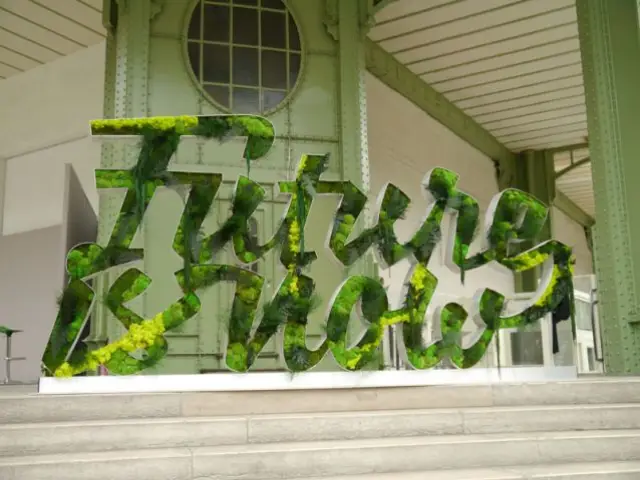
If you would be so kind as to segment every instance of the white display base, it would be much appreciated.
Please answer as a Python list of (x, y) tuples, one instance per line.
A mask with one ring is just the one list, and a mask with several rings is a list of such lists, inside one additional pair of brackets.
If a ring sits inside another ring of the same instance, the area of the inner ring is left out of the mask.
[(577, 367), (512, 367), (499, 370), (494, 369), (476, 368), (464, 370), (390, 371), (356, 372), (308, 372), (296, 374), (277, 372), (243, 373), (244, 374), (226, 373), (184, 375), (157, 375), (105, 376), (62, 378), (49, 377), (41, 378), (39, 384), (39, 394), (91, 394), (146, 393), (211, 392), (333, 389), (431, 386), (442, 385), (460, 385), (506, 383), (537, 383), (551, 381), (567, 381), (577, 379)]

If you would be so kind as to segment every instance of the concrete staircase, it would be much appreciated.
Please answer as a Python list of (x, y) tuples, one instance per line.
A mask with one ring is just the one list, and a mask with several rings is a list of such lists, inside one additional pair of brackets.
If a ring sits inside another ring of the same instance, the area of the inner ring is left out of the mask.
[(590, 379), (573, 382), (544, 384), (275, 392), (76, 396), (45, 396), (0, 390), (0, 480), (265, 480), (269, 479), (382, 480), (636, 480), (640, 479), (640, 379)]

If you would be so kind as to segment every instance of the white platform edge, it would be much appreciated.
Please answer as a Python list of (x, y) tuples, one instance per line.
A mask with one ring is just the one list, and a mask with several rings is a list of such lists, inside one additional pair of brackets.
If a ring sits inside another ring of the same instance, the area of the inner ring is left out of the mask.
[(357, 372), (308, 372), (296, 374), (277, 372), (246, 373), (242, 374), (226, 373), (183, 375), (147, 375), (79, 377), (66, 378), (44, 377), (39, 380), (39, 393), (52, 395), (71, 394), (155, 393), (205, 392), (262, 391), (404, 387), (451, 385), (468, 385), (506, 383), (531, 383), (569, 381), (577, 379), (577, 367), (516, 367), (514, 368), (492, 369), (476, 368), (464, 370), (392, 371)]

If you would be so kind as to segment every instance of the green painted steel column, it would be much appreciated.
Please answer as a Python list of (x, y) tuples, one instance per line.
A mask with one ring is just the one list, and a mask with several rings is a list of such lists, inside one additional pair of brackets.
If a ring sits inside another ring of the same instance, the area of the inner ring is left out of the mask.
[(520, 189), (532, 195), (549, 207), (549, 215), (544, 229), (541, 233), (539, 241), (550, 239), (552, 235), (551, 226), (551, 209), (556, 195), (555, 178), (555, 171), (554, 167), (553, 156), (547, 152), (542, 150), (535, 151), (530, 150), (521, 153), (515, 167), (515, 181), (512, 186)]
[[(103, 114), (105, 118), (143, 117), (148, 115), (148, 74), (150, 31), (150, 22), (153, 10), (151, 0), (105, 0), (103, 4), (103, 22), (107, 28)], [(123, 333), (123, 329), (102, 302), (97, 302), (91, 323), (90, 337), (85, 341), (93, 348), (103, 346), (110, 339), (116, 338)], [(122, 199), (121, 192), (100, 191), (99, 207), (98, 242), (106, 244), (111, 233)], [(139, 148), (135, 145), (125, 145), (121, 142), (107, 142), (102, 145), (101, 168), (130, 168), (135, 162)], [(126, 269), (116, 268), (96, 278), (95, 287), (99, 295), (103, 296), (112, 282)], [(135, 308), (142, 310), (144, 300), (136, 299), (130, 304)], [(144, 234), (140, 231), (139, 240), (143, 240)], [(136, 267), (144, 269), (142, 261)]]
[(640, 136), (638, 132), (638, 115), (640, 111), (640, 29), (637, 0), (577, 0), (578, 19), (587, 105), (589, 138), (597, 223), (594, 230), (595, 263), (598, 283), (599, 308), (606, 371), (610, 374), (640, 374), (640, 229), (640, 188), (636, 185), (640, 174)]
[[(366, 81), (365, 77), (366, 71), (364, 43), (369, 29), (373, 22), (373, 0), (341, 1), (329, 0), (329, 4), (334, 3), (337, 14), (337, 27), (334, 31), (335, 38), (338, 42), (338, 56), (340, 77), (339, 90), (340, 112), (341, 112), (340, 125), (342, 172), (344, 178), (351, 181), (366, 193), (370, 195), (370, 173), (368, 155)], [(370, 254), (348, 270), (352, 274), (365, 274), (373, 276), (378, 275)], [(365, 216), (371, 212), (368, 205)], [(359, 224), (360, 229), (365, 225)]]
[[(549, 214), (544, 227), (535, 243), (541, 242), (552, 238), (552, 207), (556, 193), (555, 184), (555, 175), (552, 155), (545, 151), (528, 150), (519, 154), (513, 165), (511, 174), (508, 179), (499, 180), (501, 190), (509, 187), (516, 188), (532, 195), (549, 207)], [(536, 269), (535, 271), (525, 272), (516, 276), (516, 290), (524, 292), (536, 291), (540, 270)], [(528, 243), (520, 246), (524, 250), (532, 247), (533, 243)]]

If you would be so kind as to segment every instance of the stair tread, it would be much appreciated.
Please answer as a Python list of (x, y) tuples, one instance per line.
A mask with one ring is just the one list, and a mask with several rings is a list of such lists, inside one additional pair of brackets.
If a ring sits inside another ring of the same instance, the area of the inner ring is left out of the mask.
[(493, 414), (523, 412), (549, 412), (585, 410), (589, 411), (602, 410), (631, 410), (640, 409), (640, 403), (628, 404), (602, 404), (568, 405), (514, 406), (442, 408), (386, 410), (345, 412), (320, 412), (298, 413), (208, 416), (191, 416), (157, 417), (148, 418), (144, 417), (125, 418), (52, 422), (27, 422), (0, 424), (0, 430), (10, 430), (54, 427), (59, 428), (68, 428), (84, 426), (108, 426), (150, 424), (200, 423), (213, 422), (240, 422), (248, 420), (278, 420), (316, 418), (358, 418), (423, 415), (435, 417), (442, 414), (460, 413), (475, 414)]
[(359, 450), (370, 448), (389, 447), (424, 446), (444, 444), (463, 444), (487, 442), (512, 442), (538, 440), (600, 438), (626, 438), (640, 437), (640, 430), (594, 430), (592, 431), (513, 433), (487, 434), (441, 435), (410, 437), (395, 437), (349, 440), (336, 440), (304, 442), (253, 443), (249, 444), (192, 447), (155, 448), (84, 453), (61, 453), (55, 454), (0, 457), (0, 466), (68, 462), (100, 461), (143, 457), (156, 458), (195, 456), (219, 456), (239, 454), (265, 454), (284, 451), (292, 452), (316, 451), (337, 449), (344, 450), (350, 449)]
[(530, 466), (517, 466), (476, 469), (465, 469), (386, 473), (359, 475), (295, 478), (290, 480), (412, 480), (534, 480), (537, 478), (547, 479), (549, 475), (564, 475), (573, 474), (584, 475), (591, 474), (640, 473), (640, 462), (608, 462), (576, 463)]

